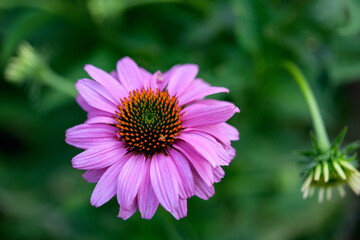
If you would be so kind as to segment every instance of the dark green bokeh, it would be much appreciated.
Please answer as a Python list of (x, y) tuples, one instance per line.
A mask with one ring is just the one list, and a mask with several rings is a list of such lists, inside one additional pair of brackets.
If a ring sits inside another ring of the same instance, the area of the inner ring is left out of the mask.
[(300, 190), (301, 180), (296, 162), (299, 158), (295, 151), (310, 148), (309, 133), (312, 127), (309, 114), (301, 94), (288, 73), (278, 66), (282, 59), (288, 59), (297, 63), (308, 78), (317, 98), (331, 139), (347, 124), (348, 128), (347, 142), (359, 138), (360, 102), (360, 4), (354, 0), (281, 1), (277, 0), (180, 1), (172, 0), (31, 0), (0, 0), (0, 69), (1, 73), (21, 42), (27, 41), (46, 57), (52, 69), (73, 82), (87, 76), (82, 66), (92, 64), (109, 71), (115, 68), (116, 61), (124, 56), (130, 56), (141, 66), (153, 72), (159, 69), (163, 72), (178, 63), (197, 63), (200, 68), (199, 76), (211, 84), (230, 88), (230, 95), (219, 94), (214, 97), (234, 102), (242, 110), (229, 121), (240, 130), (241, 140), (233, 144), (238, 154), (229, 167), (225, 167), (226, 177), (215, 186), (216, 195), (206, 202), (194, 196), (188, 202), (188, 217), (178, 221), (160, 207), (152, 220), (142, 220), (138, 212), (126, 222), (117, 218), (118, 206), (115, 198), (97, 210), (88, 202), (94, 185), (88, 183), (81, 177), (82, 171), (71, 168), (71, 158), (81, 151), (64, 143), (66, 129), (83, 122), (87, 116), (72, 98), (31, 82), (18, 86), (6, 82), (2, 73), (0, 78), (0, 239), (7, 239), (260, 239), (357, 239), (360, 233), (360, 201), (348, 190), (346, 199), (334, 197), (332, 201), (318, 205), (316, 198), (302, 200)]

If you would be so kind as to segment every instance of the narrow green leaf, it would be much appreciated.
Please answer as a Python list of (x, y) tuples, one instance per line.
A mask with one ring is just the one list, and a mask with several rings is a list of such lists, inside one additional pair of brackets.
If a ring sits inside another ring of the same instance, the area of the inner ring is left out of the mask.
[(347, 127), (344, 127), (344, 128), (337, 137), (334, 141), (331, 147), (332, 148), (336, 147), (340, 145), (343, 139), (344, 138), (347, 131)]

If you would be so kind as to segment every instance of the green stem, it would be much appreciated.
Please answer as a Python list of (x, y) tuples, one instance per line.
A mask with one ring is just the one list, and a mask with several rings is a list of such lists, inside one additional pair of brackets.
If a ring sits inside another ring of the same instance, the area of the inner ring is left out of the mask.
[(43, 83), (44, 83), (56, 90), (60, 91), (66, 94), (71, 97), (75, 98), (77, 94), (76, 90), (73, 83), (67, 79), (57, 74), (50, 69), (49, 68), (45, 68), (40, 72), (40, 76), (39, 76)]
[(282, 65), (288, 70), (301, 90), (309, 108), (315, 130), (316, 135), (320, 149), (324, 151), (328, 150), (330, 148), (330, 144), (323, 120), (320, 113), (316, 100), (312, 91), (306, 79), (298, 67), (293, 63), (289, 61), (284, 61)]

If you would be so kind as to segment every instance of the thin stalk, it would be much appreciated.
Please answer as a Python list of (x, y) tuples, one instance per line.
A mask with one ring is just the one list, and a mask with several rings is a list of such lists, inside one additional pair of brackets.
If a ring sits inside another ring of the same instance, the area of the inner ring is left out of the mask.
[(325, 151), (330, 148), (330, 144), (329, 140), (323, 120), (319, 110), (318, 105), (315, 98), (313, 93), (306, 79), (298, 67), (293, 63), (289, 61), (284, 61), (282, 65), (288, 70), (293, 77), (295, 81), (299, 87), (307, 103), (310, 112), (319, 146), (321, 150)]
[(73, 83), (67, 79), (57, 74), (51, 70), (47, 68), (44, 68), (40, 73), (40, 77), (44, 83), (56, 90), (57, 90), (66, 94), (71, 97), (75, 98), (77, 94), (76, 90)]

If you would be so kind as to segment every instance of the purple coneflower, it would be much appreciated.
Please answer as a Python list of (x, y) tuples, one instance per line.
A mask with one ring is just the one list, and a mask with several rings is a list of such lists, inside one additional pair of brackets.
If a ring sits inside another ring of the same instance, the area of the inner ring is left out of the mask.
[(88, 113), (86, 122), (67, 130), (66, 135), (66, 143), (85, 150), (72, 159), (73, 168), (87, 170), (83, 177), (90, 183), (97, 183), (91, 197), (91, 204), (98, 208), (116, 195), (120, 208), (118, 217), (127, 219), (139, 209), (142, 218), (149, 219), (153, 217), (159, 203), (177, 219), (185, 217), (187, 213), (187, 199), (194, 195), (206, 200), (214, 194), (214, 182), (219, 182), (225, 174), (221, 166), (228, 165), (235, 155), (235, 151), (230, 142), (239, 139), (238, 130), (225, 122), (240, 110), (235, 105), (229, 102), (214, 100), (203, 100), (205, 96), (221, 92), (228, 92), (227, 88), (213, 87), (196, 77), (199, 68), (194, 64), (176, 65), (164, 74), (158, 72), (151, 74), (138, 66), (132, 59), (126, 57), (118, 61), (116, 70), (109, 74), (102, 70), (91, 65), (86, 65), (85, 70), (95, 81), (88, 79), (81, 79), (75, 84), (78, 91), (77, 103)]

